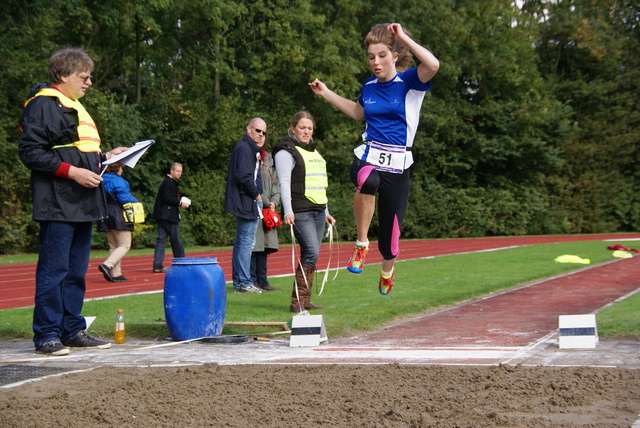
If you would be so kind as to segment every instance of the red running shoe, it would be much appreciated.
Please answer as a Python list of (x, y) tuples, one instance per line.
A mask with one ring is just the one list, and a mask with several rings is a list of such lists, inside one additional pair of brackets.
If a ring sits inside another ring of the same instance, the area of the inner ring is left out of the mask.
[(379, 284), (378, 286), (380, 294), (385, 295), (389, 294), (389, 293), (392, 289), (394, 285), (394, 278), (395, 272), (393, 272), (391, 276), (388, 278), (384, 278), (381, 273)]
[(350, 260), (347, 265), (347, 270), (354, 274), (359, 274), (363, 271), (366, 255), (368, 251), (368, 247), (359, 245), (356, 245)]

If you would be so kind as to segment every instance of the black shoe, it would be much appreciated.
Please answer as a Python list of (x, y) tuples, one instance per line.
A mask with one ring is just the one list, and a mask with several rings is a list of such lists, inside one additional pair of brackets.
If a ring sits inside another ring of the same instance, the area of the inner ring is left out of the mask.
[(153, 271), (155, 273), (163, 273), (167, 272), (167, 268), (163, 268), (165, 267), (161, 268), (154, 268)]
[(114, 277), (113, 280), (115, 282), (127, 282), (128, 280), (127, 278), (121, 275), (117, 277)]
[(76, 348), (87, 348), (106, 349), (111, 347), (111, 343), (105, 341), (99, 340), (93, 337), (88, 335), (83, 329), (63, 343), (66, 346)]
[(105, 279), (106, 280), (110, 282), (115, 282), (112, 276), (111, 275), (111, 268), (110, 268), (104, 264), (100, 264), (102, 265), (99, 265), (99, 270), (102, 272)]
[(57, 338), (53, 340), (49, 341), (40, 346), (36, 348), (36, 353), (48, 355), (60, 356), (69, 354), (70, 352), (69, 348), (65, 347)]
[(273, 291), (280, 290), (280, 288), (274, 287), (269, 284), (268, 284), (264, 286), (260, 286), (258, 287), (265, 291)]

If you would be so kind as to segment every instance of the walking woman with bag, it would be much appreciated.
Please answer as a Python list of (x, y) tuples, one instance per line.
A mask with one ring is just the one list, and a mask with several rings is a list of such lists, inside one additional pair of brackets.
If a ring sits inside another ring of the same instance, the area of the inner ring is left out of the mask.
[(124, 166), (120, 161), (109, 165), (103, 175), (103, 185), (107, 196), (107, 207), (108, 217), (106, 221), (107, 227), (106, 237), (109, 244), (110, 256), (98, 267), (105, 279), (111, 282), (125, 282), (128, 280), (122, 275), (121, 266), (121, 261), (131, 247), (131, 238), (134, 225), (125, 223), (122, 205), (131, 202), (138, 202), (136, 198), (130, 193), (130, 184), (121, 176), (123, 172)]

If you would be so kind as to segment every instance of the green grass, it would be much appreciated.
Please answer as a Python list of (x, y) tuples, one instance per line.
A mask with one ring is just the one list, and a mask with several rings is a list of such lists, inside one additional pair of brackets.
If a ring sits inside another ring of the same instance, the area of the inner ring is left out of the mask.
[(624, 300), (606, 308), (596, 315), (599, 336), (608, 337), (615, 337), (640, 340), (640, 293), (636, 293)]
[[(554, 259), (559, 255), (571, 254), (590, 259), (593, 264), (612, 260), (611, 252), (601, 240), (569, 243), (543, 244), (494, 251), (399, 262), (396, 271), (396, 286), (389, 296), (379, 295), (377, 288), (379, 266), (370, 266), (358, 277), (341, 269), (336, 280), (326, 285), (323, 294), (312, 298), (313, 303), (326, 307), (322, 312), (328, 335), (333, 338), (376, 329), (397, 319), (496, 292), (534, 280), (549, 277), (584, 267), (584, 265), (555, 263)], [(169, 335), (165, 322), (162, 292), (89, 301), (83, 306), (83, 316), (98, 316), (90, 329), (103, 337), (112, 337), (114, 319), (117, 309), (123, 309), (126, 317), (128, 337), (163, 338)], [(234, 294), (231, 285), (227, 284), (227, 309), (225, 321), (261, 322), (265, 321), (286, 322), (293, 316), (288, 311), (291, 293), (292, 277), (270, 278), (272, 286), (280, 287), (281, 291), (259, 294)], [(640, 297), (637, 295), (608, 308), (598, 315), (598, 330), (601, 337), (628, 336), (640, 337), (640, 312), (638, 308)], [(0, 311), (0, 339), (31, 338), (32, 307)], [(224, 326), (223, 334), (243, 334), (258, 335), (279, 330), (275, 327)], [(314, 294), (318, 292), (323, 273), (315, 278)]]

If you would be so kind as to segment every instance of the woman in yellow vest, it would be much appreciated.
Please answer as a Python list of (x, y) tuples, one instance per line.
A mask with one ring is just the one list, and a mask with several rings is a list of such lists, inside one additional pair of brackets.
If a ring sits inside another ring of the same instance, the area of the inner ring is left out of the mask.
[(281, 201), (283, 208), (283, 224), (293, 226), (295, 237), (300, 245), (300, 259), (296, 269), (290, 309), (293, 313), (305, 310), (323, 309), (310, 303), (313, 279), (322, 239), (325, 229), (325, 224), (335, 225), (335, 220), (328, 212), (326, 190), (328, 183), (325, 161), (316, 149), (317, 144), (312, 139), (315, 123), (311, 114), (305, 111), (299, 111), (292, 117), (288, 137), (274, 147), (273, 152), (277, 174), (280, 182)]

